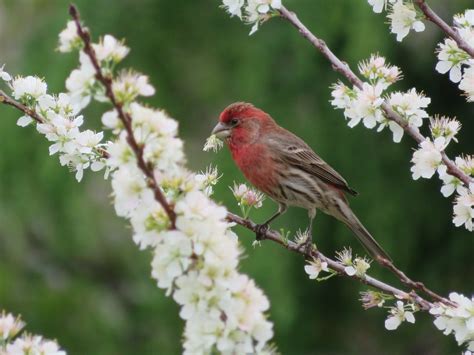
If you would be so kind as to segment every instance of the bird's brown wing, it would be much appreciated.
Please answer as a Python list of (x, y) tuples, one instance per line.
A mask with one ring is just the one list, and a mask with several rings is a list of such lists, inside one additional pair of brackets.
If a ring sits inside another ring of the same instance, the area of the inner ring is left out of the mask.
[(329, 184), (347, 192), (354, 196), (358, 194), (355, 190), (352, 189), (341, 175), (322, 159), (300, 138), (288, 131), (283, 135), (276, 134), (271, 137), (271, 142), (274, 147), (279, 150), (281, 158), (284, 162), (302, 170)]

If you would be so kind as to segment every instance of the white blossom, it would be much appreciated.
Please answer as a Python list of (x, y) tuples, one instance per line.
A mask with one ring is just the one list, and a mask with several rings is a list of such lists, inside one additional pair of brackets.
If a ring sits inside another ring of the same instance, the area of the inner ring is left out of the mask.
[(3, 64), (0, 68), (0, 79), (6, 82), (8, 82), (12, 80), (12, 78), (10, 74), (4, 70), (4, 66)]
[(447, 173), (447, 168), (444, 164), (439, 166), (438, 170), (439, 178), (443, 181), (443, 185), (441, 188), (441, 192), (444, 197), (448, 197), (452, 195), (456, 190), (459, 194), (465, 190), (464, 184), (456, 177), (452, 175)]
[(265, 196), (261, 193), (249, 187), (245, 184), (239, 184), (235, 183), (231, 190), (234, 196), (238, 202), (239, 206), (247, 206), (257, 208), (261, 207)]
[(211, 196), (213, 192), (213, 186), (215, 186), (221, 176), (218, 171), (217, 167), (208, 166), (205, 171), (196, 174), (195, 178), (197, 182), (200, 186), (202, 190), (206, 193), (207, 196)]
[(439, 137), (443, 137), (446, 141), (446, 145), (452, 140), (457, 141), (456, 136), (461, 128), (461, 123), (454, 118), (452, 119), (447, 117), (441, 116), (443, 117), (435, 117), (430, 120), (430, 129), (432, 137), (435, 139)]
[(474, 227), (473, 225), (474, 213), (474, 185), (471, 184), (470, 188), (461, 190), (459, 195), (456, 199), (453, 210), (454, 213), (453, 220), (454, 225), (458, 227), (464, 225), (467, 230), (473, 231)]
[(362, 89), (356, 88), (356, 92), (357, 98), (353, 100), (351, 108), (345, 111), (345, 115), (349, 118), (348, 126), (352, 128), (358, 124), (362, 120), (366, 128), (374, 128), (376, 124), (382, 120), (383, 115), (380, 107), (384, 100), (381, 97), (383, 89), (383, 85), (379, 84), (374, 85), (374, 86), (364, 82)]
[(66, 87), (71, 97), (72, 102), (82, 108), (86, 107), (89, 103), (93, 94), (94, 87), (96, 83), (95, 74), (95, 70), (88, 56), (81, 50), (79, 58), (80, 60), (80, 66), (78, 69), (74, 69), (66, 80)]
[(111, 35), (106, 35), (102, 38), (101, 38), (98, 44), (94, 44), (92, 45), (95, 52), (96, 56), (99, 61), (111, 61), (117, 63), (121, 61), (129, 52), (129, 48), (123, 45), (123, 41), (119, 41)]
[(20, 100), (25, 103), (29, 103), (32, 99), (36, 102), (37, 99), (42, 95), (46, 94), (47, 84), (41, 79), (35, 76), (31, 76), (23, 77), (19, 76), (15, 78), (11, 83), (13, 91), (12, 94), (15, 99)]
[(352, 266), (352, 252), (351, 248), (345, 248), (341, 251), (336, 252), (336, 259), (346, 266)]
[(66, 352), (60, 349), (59, 345), (54, 341), (45, 339), (40, 336), (26, 335), (16, 339), (14, 342), (13, 342), (6, 345), (6, 350), (4, 354), (7, 355), (33, 354), (36, 355), (66, 355)]
[(258, 30), (260, 23), (264, 21), (271, 12), (278, 10), (282, 7), (282, 0), (223, 0), (223, 6), (230, 15), (239, 17), (243, 21), (253, 25), (249, 35), (253, 34)]
[(76, 23), (73, 21), (69, 21), (66, 26), (66, 27), (59, 35), (59, 42), (58, 51), (63, 53), (70, 52), (75, 49), (80, 48), (82, 42), (79, 36), (78, 36)]
[(370, 4), (373, 8), (373, 11), (376, 13), (381, 13), (385, 8), (386, 10), (387, 4), (388, 2), (392, 3), (396, 1), (394, 0), (368, 0), (369, 6)]
[(403, 0), (399, 0), (391, 6), (390, 13), (387, 17), (391, 20), (391, 32), (397, 35), (397, 41), (402, 41), (404, 37), (408, 35), (409, 31), (413, 29), (414, 31), (419, 32), (423, 31), (425, 29), (425, 25), (421, 21), (417, 19), (417, 14), (412, 3), (406, 3), (405, 4)]
[(397, 67), (386, 64), (385, 58), (378, 55), (371, 55), (370, 59), (365, 61), (360, 62), (358, 66), (359, 72), (367, 79), (371, 82), (375, 82), (382, 85), (383, 90), (387, 89), (390, 85), (397, 81), (401, 78), (401, 70)]
[(123, 71), (120, 75), (112, 84), (112, 89), (117, 100), (122, 103), (129, 103), (136, 99), (139, 96), (151, 96), (155, 94), (155, 90), (151, 84), (149, 84), (147, 76), (131, 71)]
[(308, 274), (310, 279), (317, 279), (319, 275), (320, 272), (323, 271), (327, 272), (329, 271), (327, 262), (323, 261), (322, 262), (319, 258), (308, 262), (308, 263), (304, 268), (305, 272)]
[[(400, 324), (404, 321), (411, 323), (415, 323), (415, 318), (413, 314), (414, 309), (412, 305), (405, 306), (402, 301), (397, 301), (396, 306), (390, 309), (390, 315), (385, 321), (385, 328), (388, 330), (394, 330), (398, 328)], [(406, 308), (411, 309), (411, 311), (406, 309)]]
[(224, 7), (228, 12), (231, 16), (238, 16), (241, 20), (242, 18), (242, 8), (244, 5), (245, 1), (243, 0), (223, 0), (223, 5)]
[(417, 181), (420, 177), (427, 178), (431, 178), (442, 163), (442, 157), (441, 153), (446, 146), (446, 140), (442, 137), (434, 139), (434, 143), (428, 139), (420, 143), (420, 148), (414, 152), (412, 160), (413, 165), (411, 169), (413, 179)]
[(473, 102), (474, 100), (474, 65), (470, 65), (469, 67), (464, 70), (464, 75), (463, 73), (462, 79), (459, 85), (459, 88), (464, 91), (468, 102)]
[(455, 307), (442, 304), (439, 304), (430, 309), (430, 313), (435, 317), (434, 325), (446, 335), (453, 333), (458, 345), (466, 345), (468, 351), (474, 351), (474, 297), (469, 298), (463, 295), (454, 292), (449, 294), (449, 299), (457, 305)]
[(440, 73), (443, 74), (447, 73), (449, 70), (449, 77), (452, 82), (456, 83), (460, 81), (462, 76), (462, 72), (461, 69), (463, 64), (467, 64), (469, 58), (468, 54), (459, 48), (454, 40), (449, 38), (444, 40), (444, 42), (438, 44), (438, 62), (435, 69)]
[(344, 270), (347, 275), (352, 276), (356, 275), (359, 277), (364, 277), (367, 271), (370, 267), (370, 262), (365, 258), (356, 257), (351, 264), (345, 267)]
[(0, 314), (0, 344), (3, 339), (3, 341), (14, 338), (23, 328), (25, 324), (19, 317), (15, 317), (9, 313), (8, 314), (3, 311)]

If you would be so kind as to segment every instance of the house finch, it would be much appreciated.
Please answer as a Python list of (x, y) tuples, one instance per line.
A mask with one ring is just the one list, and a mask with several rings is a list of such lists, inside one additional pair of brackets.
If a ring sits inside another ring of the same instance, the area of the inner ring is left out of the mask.
[[(356, 191), (349, 187), (345, 179), (324, 161), (301, 139), (292, 133), (278, 125), (268, 114), (248, 103), (237, 102), (229, 106), (220, 114), (219, 121), (211, 133), (226, 142), (231, 152), (233, 159), (250, 183), (278, 203), (279, 207), (277, 212), (258, 228), (257, 238), (261, 237), (268, 227), (269, 223), (286, 211), (288, 206), (297, 206), (307, 209), (310, 221), (308, 230), (311, 235), (313, 221), (318, 209), (336, 218), (348, 226), (355, 234), (361, 243), (374, 258), (391, 259), (361, 223), (350, 208), (345, 193), (356, 195)], [(309, 237), (307, 243), (311, 245)]]

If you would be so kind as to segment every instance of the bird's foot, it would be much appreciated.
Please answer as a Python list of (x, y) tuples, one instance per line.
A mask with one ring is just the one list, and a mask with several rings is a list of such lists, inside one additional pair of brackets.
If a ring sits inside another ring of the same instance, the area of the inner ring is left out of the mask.
[(258, 224), (256, 227), (256, 240), (259, 241), (265, 239), (265, 235), (269, 228), (269, 225), (267, 224)]

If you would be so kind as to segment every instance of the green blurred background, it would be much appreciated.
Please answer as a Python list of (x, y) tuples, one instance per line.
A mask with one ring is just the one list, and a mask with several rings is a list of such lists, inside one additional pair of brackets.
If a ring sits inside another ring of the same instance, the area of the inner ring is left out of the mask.
[[(227, 185), (244, 180), (225, 151), (205, 154), (201, 149), (221, 110), (232, 101), (247, 100), (266, 110), (282, 125), (302, 137), (361, 193), (351, 201), (355, 211), (404, 271), (445, 295), (452, 289), (469, 295), (473, 290), (473, 235), (451, 224), (452, 200), (441, 197), (438, 179), (413, 182), (409, 169), (413, 142), (405, 136), (401, 144), (393, 144), (388, 130), (378, 134), (360, 126), (349, 130), (340, 111), (331, 109), (329, 86), (340, 78), (325, 60), (289, 24), (276, 18), (263, 26), (252, 38), (247, 35), (250, 29), (218, 8), (219, 1), (111, 0), (77, 1), (84, 19), (95, 35), (106, 33), (125, 38), (132, 51), (125, 63), (149, 75), (158, 92), (148, 103), (164, 108), (179, 121), (190, 166), (199, 171), (212, 161), (224, 174), (215, 196), (233, 211), (238, 211)], [(183, 323), (178, 317), (178, 307), (157, 288), (150, 276), (150, 253), (141, 251), (133, 244), (127, 224), (113, 214), (109, 183), (89, 172), (81, 184), (53, 158), (48, 157), (48, 143), (32, 129), (21, 129), (14, 124), (19, 113), (8, 107), (0, 107), (0, 308), (24, 315), (29, 331), (57, 339), (70, 354), (180, 354)], [(383, 324), (386, 314), (382, 309), (363, 311), (357, 299), (363, 285), (336, 277), (324, 283), (310, 282), (303, 271), (303, 259), (267, 242), (252, 249), (253, 236), (241, 227), (236, 228), (247, 252), (240, 269), (255, 278), (271, 300), (271, 318), (275, 325), (275, 340), (282, 354), (460, 354), (453, 338), (437, 332), (428, 314), (418, 314), (415, 325), (404, 324), (395, 332), (385, 331)], [(395, 89), (405, 90), (415, 86), (433, 99), (430, 112), (459, 117), (463, 124), (459, 144), (449, 147), (449, 155), (473, 152), (472, 140), (474, 104), (467, 104), (447, 77), (435, 73), (434, 48), (443, 35), (429, 23), (425, 32), (408, 36), (401, 45), (390, 35), (384, 16), (374, 14), (365, 0), (287, 0), (286, 5), (298, 12), (302, 20), (351, 66), (377, 51), (404, 70), (405, 79)], [(0, 63), (6, 63), (9, 73), (44, 75), (53, 92), (63, 91), (65, 78), (77, 62), (76, 56), (55, 54), (57, 35), (67, 21), (67, 0), (5, 0), (0, 3)], [(329, 255), (346, 245), (363, 252), (348, 230), (331, 218), (320, 213), (314, 230), (319, 247)], [(306, 211), (293, 208), (273, 225), (294, 231), (307, 225)], [(445, 19), (471, 5), (470, 0), (432, 1), (433, 5)], [(96, 105), (86, 110), (87, 125), (100, 129), (100, 114), (107, 106)], [(262, 222), (276, 207), (270, 201), (252, 217)], [(373, 264), (373, 274), (398, 284), (391, 275)]]

